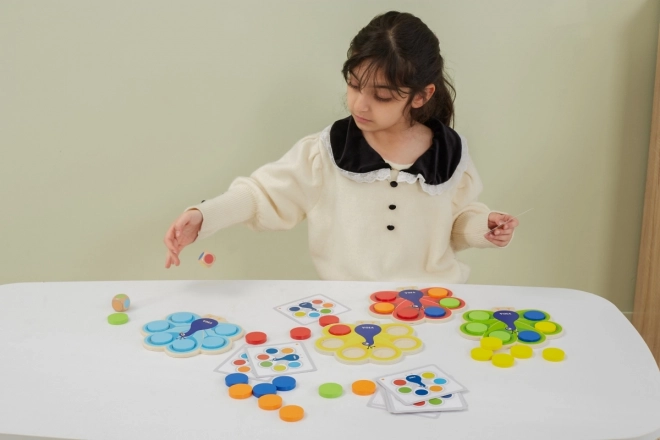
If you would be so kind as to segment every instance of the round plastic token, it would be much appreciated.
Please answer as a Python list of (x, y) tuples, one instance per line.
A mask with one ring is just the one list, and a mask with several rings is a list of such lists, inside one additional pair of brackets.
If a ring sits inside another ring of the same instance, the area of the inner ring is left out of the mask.
[(374, 305), (374, 311), (380, 314), (388, 314), (392, 312), (395, 308), (394, 304), (390, 303), (377, 303), (375, 304)]
[(357, 380), (352, 385), (352, 390), (355, 394), (364, 396), (368, 395), (372, 395), (376, 390), (376, 385), (373, 381), (369, 380)]
[(429, 297), (438, 299), (447, 297), (448, 293), (449, 293), (447, 289), (441, 288), (432, 288), (427, 291), (427, 293)]
[(508, 332), (503, 330), (496, 330), (498, 331), (491, 332), (489, 336), (495, 338), (499, 339), (504, 343), (508, 342), (512, 338), (511, 333)]
[(436, 307), (432, 306), (433, 307), (426, 307), (424, 310), (426, 316), (432, 318), (440, 318), (446, 315), (446, 310), (440, 307)]
[(301, 420), (304, 416), (304, 411), (302, 407), (295, 405), (288, 405), (281, 408), (279, 412), (280, 418), (284, 421), (291, 422), (295, 422)]
[(465, 326), (465, 330), (470, 334), (475, 335), (480, 335), (487, 331), (488, 327), (486, 324), (480, 323), (470, 323)]
[(515, 361), (514, 357), (509, 354), (503, 353), (494, 354), (492, 358), (492, 363), (496, 366), (502, 368), (508, 368), (514, 365)]
[(525, 359), (531, 358), (533, 355), (533, 351), (531, 347), (524, 345), (515, 345), (510, 348), (510, 353), (514, 358)]
[(311, 331), (309, 328), (303, 327), (296, 327), (291, 330), (290, 333), (291, 338), (297, 340), (305, 340), (311, 337)]
[(553, 323), (549, 322), (539, 322), (535, 323), (534, 328), (539, 331), (548, 334), (553, 333), (557, 330), (557, 326)]
[(276, 394), (277, 392), (277, 388), (275, 385), (266, 383), (262, 383), (254, 386), (252, 390), (252, 394), (256, 397), (259, 398), (265, 395), (272, 394)]
[(343, 389), (341, 385), (336, 383), (325, 383), (319, 386), (319, 395), (325, 398), (335, 398), (340, 397), (343, 393)]
[(247, 343), (253, 345), (257, 345), (265, 343), (267, 340), (267, 336), (265, 333), (261, 332), (250, 332), (245, 335), (245, 339)]
[(418, 318), (420, 313), (420, 309), (413, 307), (406, 307), (408, 308), (404, 308), (400, 309), (397, 313), (397, 316), (401, 319), (414, 319)]
[(337, 336), (342, 336), (347, 335), (351, 333), (351, 329), (349, 326), (341, 324), (336, 324), (329, 328), (328, 332), (332, 335)]
[(543, 358), (549, 361), (554, 362), (559, 362), (564, 360), (565, 356), (565, 352), (562, 350), (558, 348), (547, 348), (543, 350), (542, 354)]
[(541, 337), (538, 333), (533, 331), (526, 330), (524, 331), (519, 332), (518, 336), (519, 340), (523, 341), (524, 342), (529, 342), (531, 343), (539, 341)]
[(324, 327), (331, 324), (337, 323), (340, 321), (339, 318), (333, 315), (323, 315), (319, 320), (319, 325), (323, 327)]
[(459, 307), (461, 303), (459, 299), (453, 298), (444, 298), (439, 301), (439, 304), (443, 306), (452, 309)]
[(489, 350), (479, 347), (478, 347), (471, 350), (471, 356), (474, 360), (481, 361), (487, 361), (491, 359), (493, 355), (493, 351)]
[(535, 310), (530, 310), (526, 312), (523, 314), (524, 318), (533, 321), (540, 321), (544, 319), (545, 319), (546, 315), (542, 312)]
[(502, 340), (496, 337), (484, 337), (483, 339), (482, 337), (480, 344), (482, 349), (490, 350), (492, 351), (500, 349), (502, 346)]
[(248, 384), (236, 384), (229, 387), (229, 394), (231, 398), (238, 399), (246, 399), (252, 395), (252, 387)]
[(282, 405), (282, 399), (280, 396), (273, 394), (268, 394), (258, 398), (258, 405), (261, 409), (268, 410), (274, 410), (279, 409)]
[(287, 376), (279, 376), (272, 380), (272, 384), (275, 385), (278, 391), (288, 391), (293, 390), (296, 386), (296, 381), (293, 377)]
[(231, 373), (233, 374), (228, 374), (225, 378), (225, 384), (229, 387), (230, 387), (236, 384), (248, 384), (249, 381), (248, 376), (242, 373)]
[(124, 313), (114, 313), (110, 315), (107, 318), (108, 323), (112, 325), (121, 325), (127, 323), (129, 319), (128, 320), (128, 315)]
[(485, 321), (491, 318), (488, 312), (482, 311), (473, 311), (468, 314), (468, 316), (471, 320), (478, 321)]
[(375, 298), (379, 301), (386, 302), (390, 302), (394, 301), (397, 297), (398, 296), (398, 292), (394, 291), (381, 291), (375, 293)]

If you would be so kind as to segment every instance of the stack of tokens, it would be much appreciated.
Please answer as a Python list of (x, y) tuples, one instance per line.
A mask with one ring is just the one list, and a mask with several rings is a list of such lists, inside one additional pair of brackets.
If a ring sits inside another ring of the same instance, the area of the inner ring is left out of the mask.
[(272, 383), (262, 383), (258, 384), (253, 387), (249, 385), (249, 379), (247, 375), (242, 373), (233, 373), (225, 376), (225, 383), (229, 389), (229, 397), (236, 399), (246, 399), (254, 395), (258, 400), (258, 405), (261, 409), (270, 411), (279, 409), (279, 415), (282, 420), (289, 422), (295, 422), (301, 420), (304, 416), (304, 411), (302, 407), (295, 405), (291, 405), (283, 406), (283, 399), (278, 395), (278, 391), (288, 391), (293, 390), (296, 386), (296, 380), (289, 376), (280, 376), (273, 379)]

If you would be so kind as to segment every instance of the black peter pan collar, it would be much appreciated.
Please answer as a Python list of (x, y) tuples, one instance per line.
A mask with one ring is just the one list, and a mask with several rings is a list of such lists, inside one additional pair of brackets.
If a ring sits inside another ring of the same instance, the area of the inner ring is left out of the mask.
[[(437, 119), (431, 119), (423, 123), (433, 131), (432, 146), (415, 161), (411, 167), (404, 171), (409, 174), (422, 176), (427, 185), (439, 185), (449, 180), (452, 176), (461, 162), (462, 152), (462, 145), (460, 136), (452, 129), (445, 125)], [(337, 121), (330, 127), (330, 144), (335, 163), (340, 169), (351, 173), (364, 174), (379, 170), (392, 168), (383, 159), (368, 143), (350, 115), (349, 117)]]

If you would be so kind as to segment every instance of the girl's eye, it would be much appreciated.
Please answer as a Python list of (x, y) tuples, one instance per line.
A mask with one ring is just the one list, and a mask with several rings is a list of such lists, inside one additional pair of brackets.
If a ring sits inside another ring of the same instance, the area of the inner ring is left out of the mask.
[(352, 88), (354, 89), (358, 89), (359, 87), (356, 85), (350, 82), (348, 82), (347, 85)]
[(384, 98), (377, 95), (375, 97), (377, 101), (384, 102), (388, 102), (392, 100), (392, 98)]

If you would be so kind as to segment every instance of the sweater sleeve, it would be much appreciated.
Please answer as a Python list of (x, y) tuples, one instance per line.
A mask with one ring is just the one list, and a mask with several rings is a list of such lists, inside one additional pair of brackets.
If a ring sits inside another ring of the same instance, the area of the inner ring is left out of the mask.
[(197, 209), (203, 214), (203, 222), (197, 238), (205, 239), (219, 230), (240, 223), (246, 224), (249, 228), (257, 231), (290, 229), (302, 221), (320, 198), (322, 179), (322, 157), (319, 146), (319, 136), (313, 135), (301, 139), (280, 159), (259, 168), (248, 177), (239, 177), (234, 180), (226, 192), (212, 199), (186, 209)]
[(453, 223), (451, 235), (451, 246), (457, 252), (471, 247), (478, 248), (497, 248), (499, 247), (486, 239), (485, 235), (488, 231), (488, 217), (491, 212), (486, 205), (477, 201), (479, 195), (483, 189), (483, 185), (472, 160), (468, 157), (468, 163), (467, 168), (462, 175), (452, 202), (453, 214)]

